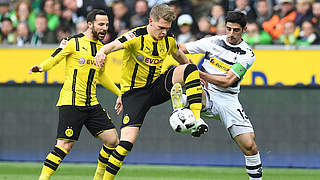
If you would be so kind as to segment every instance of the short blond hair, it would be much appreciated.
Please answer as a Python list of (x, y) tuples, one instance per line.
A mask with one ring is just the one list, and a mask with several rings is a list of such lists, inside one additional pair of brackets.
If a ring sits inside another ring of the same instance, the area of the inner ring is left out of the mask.
[(172, 10), (168, 5), (164, 4), (157, 4), (151, 9), (150, 14), (150, 18), (154, 20), (155, 21), (159, 21), (161, 18), (168, 22), (170, 22), (174, 21), (176, 17), (175, 16), (174, 12)]

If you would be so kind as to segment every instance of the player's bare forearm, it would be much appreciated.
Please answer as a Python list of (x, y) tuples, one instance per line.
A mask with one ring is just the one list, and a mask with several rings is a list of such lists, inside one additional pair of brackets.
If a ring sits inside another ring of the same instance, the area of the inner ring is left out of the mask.
[(199, 72), (200, 78), (201, 78), (210, 83), (224, 88), (228, 88), (229, 87), (234, 83), (240, 79), (234, 74), (230, 71), (225, 75), (214, 75), (210, 74), (200, 71)]
[(185, 44), (178, 44), (179, 49), (185, 54), (189, 54), (188, 50), (186, 48)]
[(178, 64), (188, 64), (189, 62), (187, 58), (184, 53), (180, 50), (177, 50), (173, 55), (174, 59), (178, 62), (180, 63)]
[(98, 51), (101, 52), (107, 55), (108, 54), (110, 53), (124, 48), (122, 44), (119, 40), (115, 40), (107, 44), (102, 47), (100, 47), (102, 48)]
[(105, 62), (106, 56), (106, 55), (110, 53), (124, 48), (124, 47), (120, 41), (119, 40), (115, 40), (107, 44), (100, 48), (100, 49), (97, 53), (95, 57), (95, 62), (98, 67), (103, 67)]

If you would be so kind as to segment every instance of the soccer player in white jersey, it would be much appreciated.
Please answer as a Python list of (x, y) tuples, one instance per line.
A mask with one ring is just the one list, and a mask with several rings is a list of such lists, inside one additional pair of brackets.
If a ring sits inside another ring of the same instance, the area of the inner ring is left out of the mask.
[(246, 166), (246, 170), (249, 176), (250, 180), (262, 180), (262, 167), (260, 157), (257, 146), (254, 139), (255, 137), (253, 128), (238, 99), (238, 94), (240, 91), (240, 83), (247, 70), (251, 67), (255, 59), (255, 56), (251, 48), (241, 38), (242, 34), (246, 31), (246, 17), (243, 13), (236, 11), (228, 11), (226, 18), (226, 29), (227, 35), (209, 37), (201, 39), (197, 41), (179, 45), (180, 49), (186, 53), (195, 54), (201, 53), (206, 54), (206, 58), (200, 70), (200, 77), (208, 84), (204, 88), (205, 95), (204, 97), (206, 110), (201, 114), (203, 118), (210, 118), (217, 117), (221, 120), (228, 131), (243, 153), (245, 158)]

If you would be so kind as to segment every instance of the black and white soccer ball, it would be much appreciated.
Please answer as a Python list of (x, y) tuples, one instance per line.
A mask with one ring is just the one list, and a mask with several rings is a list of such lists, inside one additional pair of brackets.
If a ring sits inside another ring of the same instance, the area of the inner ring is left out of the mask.
[(192, 111), (190, 109), (186, 108), (180, 108), (178, 109), (173, 111), (169, 119), (169, 122), (173, 130), (179, 133), (186, 133), (191, 132), (192, 129), (195, 125), (196, 120), (194, 115)]

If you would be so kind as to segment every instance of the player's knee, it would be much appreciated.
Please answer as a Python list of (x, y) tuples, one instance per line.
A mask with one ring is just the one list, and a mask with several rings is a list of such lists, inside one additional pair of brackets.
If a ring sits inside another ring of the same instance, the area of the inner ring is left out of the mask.
[(74, 142), (73, 141), (59, 140), (58, 139), (57, 146), (58, 146), (62, 148), (68, 152), (70, 152), (70, 151), (72, 148), (74, 144)]
[(196, 65), (194, 64), (189, 64), (185, 67), (184, 72), (184, 81), (186, 81), (186, 79), (188, 76), (188, 75), (197, 70), (198, 70)]
[(254, 155), (258, 153), (258, 148), (254, 141), (250, 141), (252, 142), (248, 142), (245, 146), (244, 148), (245, 150), (245, 154), (249, 156)]
[(107, 142), (108, 143), (104, 143), (109, 147), (113, 148), (116, 147), (119, 143), (119, 141), (118, 137), (114, 137), (110, 138)]

